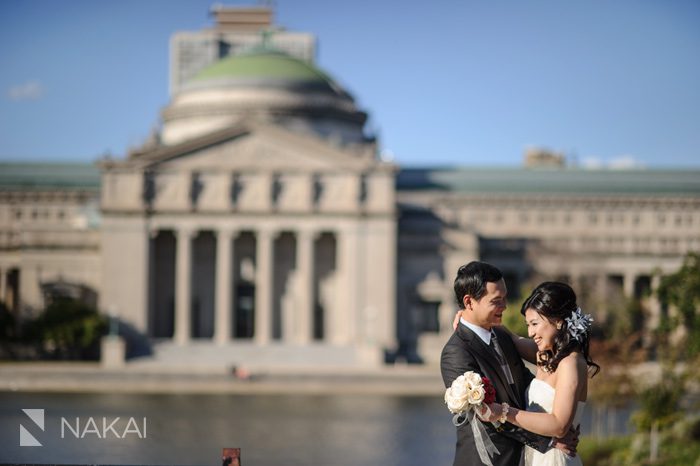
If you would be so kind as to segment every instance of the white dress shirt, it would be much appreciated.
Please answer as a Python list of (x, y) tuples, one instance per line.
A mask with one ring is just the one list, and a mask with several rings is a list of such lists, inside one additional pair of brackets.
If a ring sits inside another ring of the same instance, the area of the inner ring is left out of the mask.
[(460, 318), (460, 323), (464, 325), (474, 332), (488, 347), (490, 345), (491, 335), (491, 330), (488, 330), (476, 325), (471, 323), (467, 321), (463, 318)]
[[(467, 321), (463, 318), (460, 318), (460, 323), (464, 325), (474, 332), (485, 344), (491, 348), (490, 344), (491, 342), (492, 330), (488, 330)], [(506, 376), (506, 378), (510, 384), (514, 384), (514, 380), (511, 372), (509, 367), (507, 363), (501, 365), (503, 372)], [(500, 348), (496, 350), (499, 354), (502, 361), (505, 362), (505, 358)]]

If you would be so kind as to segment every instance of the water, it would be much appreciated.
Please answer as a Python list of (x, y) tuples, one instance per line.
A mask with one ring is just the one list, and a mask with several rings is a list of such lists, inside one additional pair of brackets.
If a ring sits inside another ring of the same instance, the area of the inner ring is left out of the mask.
[[(0, 393), (0, 463), (126, 464), (219, 465), (222, 447), (241, 447), (242, 464), (246, 466), (289, 465), (450, 465), (453, 459), (455, 432), (441, 397), (376, 395), (279, 396), (260, 395), (31, 394), (23, 393)], [(37, 408), (45, 410), (45, 430), (41, 431), (20, 409)], [(19, 427), (21, 423), (43, 446), (19, 447)], [(599, 423), (592, 416), (593, 410), (587, 409), (582, 424), (582, 432), (588, 432)], [(612, 418), (619, 418), (614, 424), (624, 432), (628, 411), (619, 411)], [(82, 432), (87, 424), (89, 432), (83, 438), (76, 438), (65, 423), (75, 430), (76, 416)], [(107, 425), (120, 418), (105, 438), (98, 438), (95, 430), (102, 432), (104, 417)], [(132, 416), (131, 432), (123, 435)], [(90, 418), (96, 422), (94, 426), (88, 425)], [(61, 424), (65, 435), (61, 439)]]

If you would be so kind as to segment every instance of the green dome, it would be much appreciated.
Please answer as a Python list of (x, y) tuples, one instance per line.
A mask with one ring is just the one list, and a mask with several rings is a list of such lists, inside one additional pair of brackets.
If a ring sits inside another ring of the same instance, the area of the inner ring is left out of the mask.
[(366, 142), (363, 127), (368, 115), (357, 107), (354, 98), (325, 73), (312, 64), (279, 51), (262, 46), (242, 54), (226, 57), (202, 69), (179, 89), (169, 105), (162, 111), (163, 123), (162, 140), (169, 144), (178, 143), (186, 139), (214, 131), (243, 120), (250, 119), (277, 125), (302, 133), (312, 133), (327, 139), (331, 137), (350, 143)]
[(242, 55), (227, 57), (201, 70), (188, 84), (199, 87), (207, 82), (226, 84), (260, 84), (301, 85), (305, 87), (321, 88), (344, 94), (330, 76), (312, 65), (281, 52), (265, 50)]

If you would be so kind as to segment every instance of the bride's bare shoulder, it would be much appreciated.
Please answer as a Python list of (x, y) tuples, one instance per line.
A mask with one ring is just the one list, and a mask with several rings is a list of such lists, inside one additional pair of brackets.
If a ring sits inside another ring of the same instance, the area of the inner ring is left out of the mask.
[(576, 352), (572, 352), (562, 359), (559, 364), (578, 372), (585, 371), (587, 370), (587, 363), (582, 353)]

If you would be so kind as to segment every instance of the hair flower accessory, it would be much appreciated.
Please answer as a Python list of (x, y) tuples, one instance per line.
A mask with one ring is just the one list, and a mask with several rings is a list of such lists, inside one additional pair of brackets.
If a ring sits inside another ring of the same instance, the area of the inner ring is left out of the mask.
[(572, 339), (582, 342), (584, 337), (591, 327), (593, 320), (592, 316), (589, 314), (583, 314), (581, 308), (579, 307), (572, 313), (571, 317), (566, 318), (567, 329), (569, 334)]

